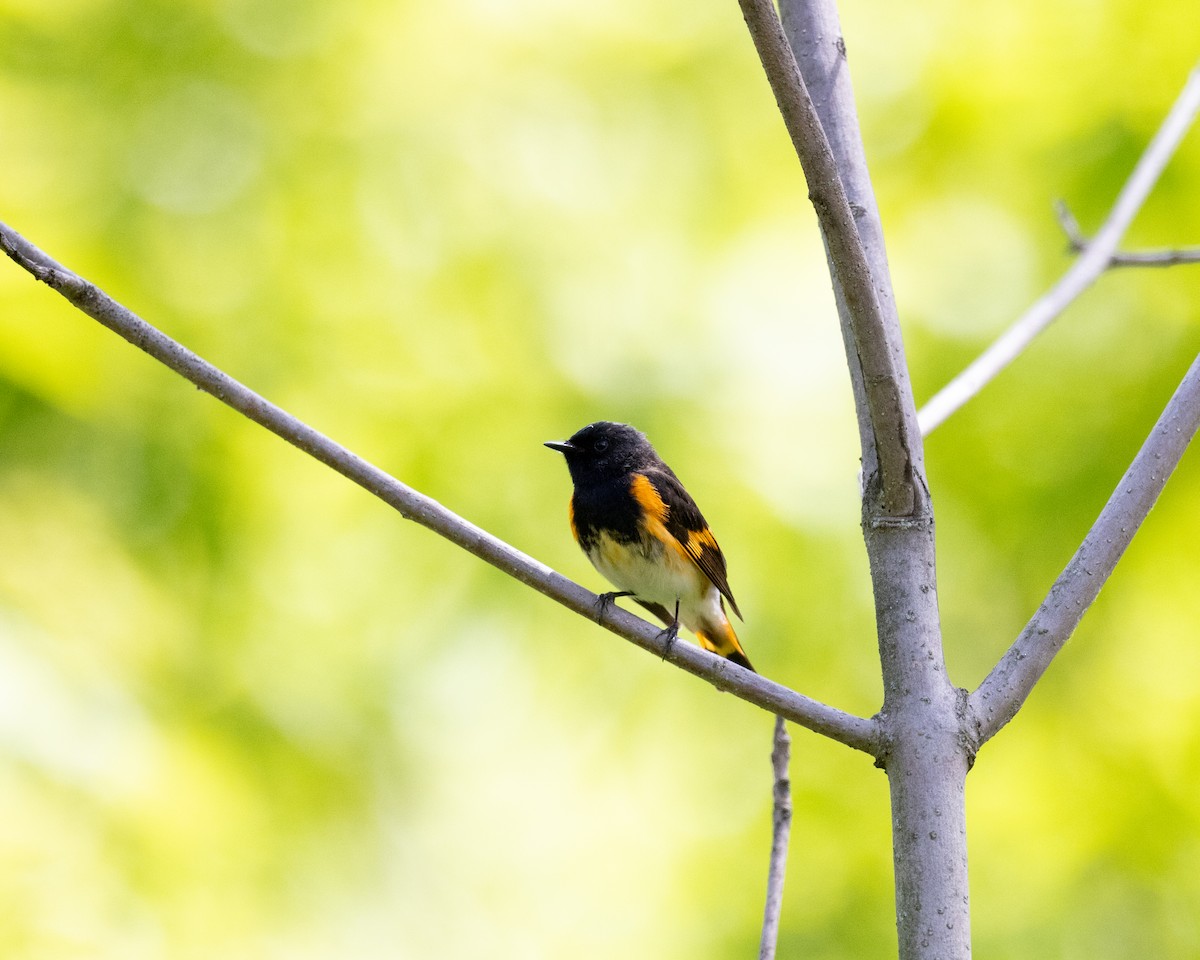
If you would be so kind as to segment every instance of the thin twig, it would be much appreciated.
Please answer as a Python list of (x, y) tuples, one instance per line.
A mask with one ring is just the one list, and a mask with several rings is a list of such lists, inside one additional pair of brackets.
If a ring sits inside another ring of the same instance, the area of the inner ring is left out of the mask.
[(1200, 424), (1200, 356), (1197, 357), (1083, 542), (1052, 587), (1049, 594), (1002, 659), (968, 699), (978, 726), (978, 745), (987, 741), (1013, 718), (1097, 596), (1149, 512)]
[(776, 717), (771, 758), (774, 784), (773, 793), (772, 842), (768, 875), (767, 892), (759, 954), (759, 960), (775, 960), (782, 907), (783, 890), (786, 873), (792, 814), (792, 805), (789, 774), (790, 750), (791, 741), (783, 717)]
[[(1200, 263), (1200, 248), (1177, 248), (1158, 250), (1129, 252), (1120, 250), (1109, 257), (1108, 267), (1164, 267)], [(1058, 199), (1054, 205), (1057, 218), (1068, 240), (1069, 248), (1072, 252), (1079, 253), (1086, 251), (1094, 242), (1082, 233), (1079, 223), (1064, 201)]]
[(854, 347), (862, 364), (863, 382), (879, 469), (880, 505), (886, 516), (910, 516), (921, 506), (913, 459), (919, 459), (920, 440), (896, 358), (900, 348), (893, 349), (868, 262), (831, 148), (775, 9), (772, 0), (739, 0), (743, 15), (807, 181), (810, 195), (825, 241), (836, 284), (847, 304)]
[(597, 596), (404, 484), (270, 402), (135, 315), (99, 289), (61, 265), (7, 226), (0, 222), (0, 248), (19, 265), (61, 294), (79, 309), (211, 395), (359, 485), (399, 511), (401, 515), (433, 531), (573, 611), (724, 690), (813, 731), (877, 757), (880, 747), (877, 721), (849, 714), (807, 697), (688, 643), (668, 644), (658, 628), (621, 609), (609, 606), (601, 618)]
[(1200, 248), (1176, 248), (1172, 249), (1141, 251), (1124, 251), (1114, 254), (1110, 259), (1110, 268), (1133, 267), (1168, 267), (1200, 263)]
[(982, 354), (927, 402), (918, 414), (921, 433), (926, 436), (978, 393), (1010, 363), (1107, 269), (1128, 226), (1142, 206), (1200, 109), (1200, 65), (1190, 72), (1182, 91), (1119, 194), (1108, 217), (1093, 240), (1054, 286), (1038, 300)]

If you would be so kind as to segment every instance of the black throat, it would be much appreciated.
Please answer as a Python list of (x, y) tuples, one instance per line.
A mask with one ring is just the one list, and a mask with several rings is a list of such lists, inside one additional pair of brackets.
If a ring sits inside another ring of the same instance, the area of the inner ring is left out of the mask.
[(581, 547), (587, 551), (596, 545), (602, 531), (615, 540), (623, 543), (633, 542), (641, 538), (640, 521), (641, 508), (631, 493), (631, 477), (627, 475), (604, 480), (593, 480), (576, 483), (573, 499), (573, 517)]

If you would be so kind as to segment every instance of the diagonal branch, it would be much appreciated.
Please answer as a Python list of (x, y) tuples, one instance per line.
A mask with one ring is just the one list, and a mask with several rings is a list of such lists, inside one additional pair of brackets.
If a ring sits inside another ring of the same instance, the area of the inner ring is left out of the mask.
[[(779, 0), (778, 5), (781, 24), (829, 143), (866, 257), (897, 370), (907, 370), (880, 215), (865, 155), (848, 58), (836, 0)], [(862, 477), (873, 477), (878, 471), (863, 373), (854, 338), (851, 313), (836, 279), (833, 288), (845, 348), (862, 449)], [(903, 379), (906, 405), (913, 404), (908, 378)], [(924, 455), (919, 447), (910, 451), (919, 464)]]
[(1200, 69), (1199, 65), (1193, 68), (1179, 96), (1122, 189), (1101, 229), (1064, 275), (982, 354), (924, 405), (918, 415), (921, 433), (927, 435), (976, 395), (1010, 363), (1108, 268), (1123, 236), (1189, 128), (1200, 106)]
[[(1129, 252), (1125, 251), (1114, 252), (1109, 258), (1108, 267), (1167, 267), (1187, 264), (1200, 263), (1200, 248), (1178, 248), (1158, 250)], [(1069, 247), (1072, 252), (1079, 253), (1086, 251), (1094, 241), (1083, 235), (1079, 223), (1064, 201), (1058, 200), (1055, 204), (1056, 215), (1069, 243)]]
[(986, 742), (1014, 717), (1096, 597), (1149, 512), (1200, 425), (1200, 360), (1198, 356), (1083, 542), (1052, 587), (1049, 594), (1002, 659), (969, 698), (969, 705), (978, 725), (978, 744)]
[(845, 300), (869, 415), (870, 435), (864, 439), (864, 464), (869, 463), (872, 446), (878, 466), (879, 506), (886, 517), (910, 516), (922, 507), (915, 478), (921, 450), (905, 373), (896, 361), (900, 350), (893, 344), (858, 229), (829, 142), (771, 0), (739, 0), (741, 9), (808, 184), (810, 198), (817, 215), (830, 260), (835, 286)]
[(0, 222), (0, 249), (35, 277), (57, 291), (73, 305), (214, 397), (354, 482), (399, 511), (402, 516), (424, 526), (518, 580), (612, 632), (725, 691), (827, 737), (877, 757), (881, 750), (877, 721), (849, 714), (807, 697), (690, 644), (666, 644), (659, 629), (619, 608), (610, 607), (601, 615), (597, 596), (536, 560), (462, 518), (430, 498), (405, 485), (238, 382), (132, 313), (105, 293), (60, 264)]

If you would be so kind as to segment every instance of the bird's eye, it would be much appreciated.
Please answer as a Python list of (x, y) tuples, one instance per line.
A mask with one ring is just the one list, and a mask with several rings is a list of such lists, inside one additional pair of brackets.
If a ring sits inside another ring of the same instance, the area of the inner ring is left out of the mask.
[(596, 440), (593, 446), (594, 451), (598, 453), (602, 453), (608, 449), (609, 443), (607, 439), (601, 438)]

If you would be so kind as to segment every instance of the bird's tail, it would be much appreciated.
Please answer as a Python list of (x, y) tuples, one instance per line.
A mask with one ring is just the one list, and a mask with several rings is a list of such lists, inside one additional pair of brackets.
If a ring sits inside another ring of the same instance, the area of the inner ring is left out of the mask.
[(700, 626), (694, 631), (702, 647), (707, 650), (724, 657), (748, 670), (755, 672), (738, 639), (729, 618), (724, 615), (724, 605), (722, 604), (722, 622), (709, 621)]

